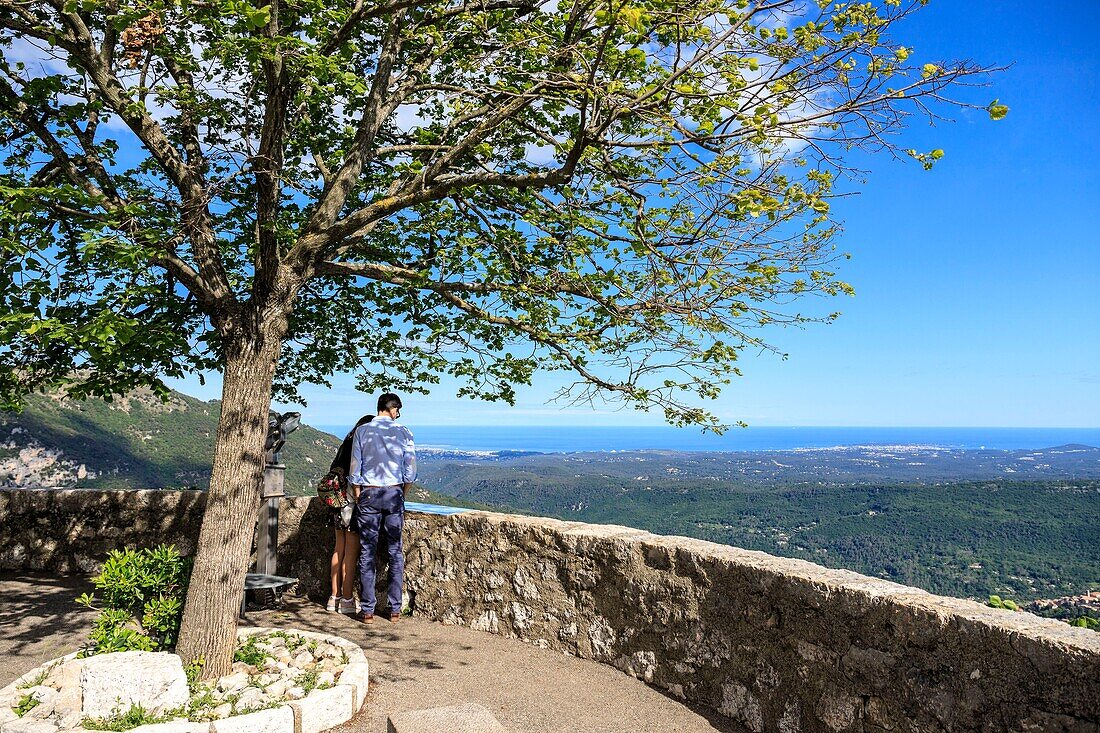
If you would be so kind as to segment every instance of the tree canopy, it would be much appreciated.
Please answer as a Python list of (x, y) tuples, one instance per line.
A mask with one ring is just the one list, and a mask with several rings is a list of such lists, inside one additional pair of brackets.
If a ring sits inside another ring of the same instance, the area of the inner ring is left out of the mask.
[[(30, 390), (63, 383), (72, 394), (110, 394), (186, 373), (219, 368), (239, 329), (282, 319), (276, 394), (292, 400), (300, 383), (323, 383), (335, 371), (358, 371), (362, 387), (418, 390), (449, 373), (463, 379), (467, 396), (507, 400), (541, 368), (575, 373), (574, 399), (603, 395), (643, 409), (657, 407), (673, 422), (714, 424), (697, 399), (713, 397), (735, 371), (739, 350), (768, 346), (761, 326), (816, 320), (794, 304), (805, 295), (849, 292), (831, 268), (837, 225), (829, 216), (829, 200), (854, 148), (904, 153), (895, 136), (911, 113), (935, 118), (948, 106), (975, 106), (945, 96), (986, 70), (973, 63), (923, 60), (894, 36), (900, 22), (923, 3), (688, 0), (350, 2), (280, 1), (257, 7), (244, 0), (0, 0), (0, 283), (0, 397), (11, 406)], [(943, 153), (907, 151), (929, 166)], [(1007, 110), (995, 102), (986, 108), (995, 119)]]

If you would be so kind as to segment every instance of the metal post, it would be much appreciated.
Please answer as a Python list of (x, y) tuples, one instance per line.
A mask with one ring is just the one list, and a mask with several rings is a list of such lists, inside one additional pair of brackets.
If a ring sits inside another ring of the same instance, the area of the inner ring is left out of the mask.
[(265, 468), (258, 527), (256, 572), (271, 575), (277, 574), (277, 551), (280, 497), (284, 497), (285, 465), (269, 460)]

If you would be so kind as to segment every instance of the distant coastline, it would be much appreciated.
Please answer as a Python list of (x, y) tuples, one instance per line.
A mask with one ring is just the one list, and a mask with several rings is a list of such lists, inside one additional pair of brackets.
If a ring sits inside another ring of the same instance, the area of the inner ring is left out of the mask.
[[(916, 448), (954, 450), (1036, 450), (1075, 445), (1100, 447), (1100, 428), (1005, 428), (763, 427), (733, 428), (722, 436), (703, 434), (697, 429), (682, 429), (660, 426), (487, 426), (419, 425), (409, 422), (419, 445), (440, 450), (497, 452), (504, 451), (555, 453), (663, 450), (682, 452), (719, 452), (821, 450), (866, 447)], [(351, 426), (319, 424), (320, 429), (341, 437)]]

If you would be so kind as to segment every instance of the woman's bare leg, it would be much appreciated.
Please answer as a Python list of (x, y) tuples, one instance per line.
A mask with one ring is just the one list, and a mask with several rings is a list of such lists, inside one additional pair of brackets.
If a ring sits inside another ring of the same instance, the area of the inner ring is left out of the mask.
[(330, 562), (330, 573), (332, 590), (331, 595), (340, 598), (340, 584), (342, 573), (342, 568), (345, 552), (345, 542), (344, 537), (347, 533), (337, 528), (335, 531), (335, 541), (334, 550)]
[(360, 545), (358, 536), (354, 531), (341, 532), (345, 535), (343, 539), (342, 568), (343, 584), (342, 589), (343, 593), (342, 598), (354, 598), (355, 579)]

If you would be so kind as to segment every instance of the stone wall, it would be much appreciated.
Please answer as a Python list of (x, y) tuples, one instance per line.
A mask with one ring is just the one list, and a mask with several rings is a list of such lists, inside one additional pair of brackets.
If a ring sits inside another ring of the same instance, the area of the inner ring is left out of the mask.
[(137, 491), (42, 490), (0, 489), (0, 571), (42, 571), (68, 573), (94, 572), (112, 549), (118, 547), (146, 547), (163, 541), (175, 543), (183, 554), (194, 552), (205, 503), (205, 492), (148, 490)]
[[(628, 528), (474, 512), (457, 516), (409, 515), (406, 526), (407, 586), (415, 612), (444, 623), (464, 625), (610, 664), (684, 699), (733, 718), (750, 731), (808, 732), (933, 731), (1100, 731), (1100, 634), (1022, 613), (1015, 614), (847, 572), (687, 538), (658, 536)], [(0, 491), (0, 549), (3, 569), (79, 569), (92, 565), (107, 544), (169, 540), (192, 548), (202, 497), (190, 494)], [(278, 571), (302, 578), (301, 591), (316, 597), (327, 595), (327, 556), (333, 544), (323, 508), (305, 498), (283, 501)], [(20, 554), (7, 551), (12, 540), (23, 548)], [(107, 543), (102, 532), (116, 531)]]

